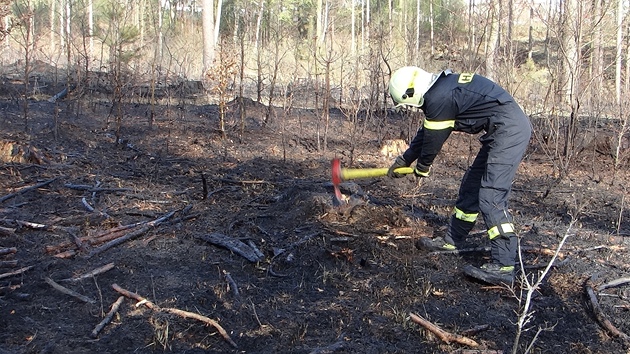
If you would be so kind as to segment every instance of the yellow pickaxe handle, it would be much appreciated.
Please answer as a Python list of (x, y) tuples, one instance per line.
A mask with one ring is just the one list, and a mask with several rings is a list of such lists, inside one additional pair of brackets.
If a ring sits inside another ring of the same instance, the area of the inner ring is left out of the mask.
[[(359, 168), (355, 169), (345, 168), (341, 168), (341, 179), (344, 180), (367, 178), (379, 177), (386, 176), (388, 172), (389, 168)], [(413, 173), (413, 167), (400, 167), (395, 170), (396, 173), (403, 174), (409, 174)]]

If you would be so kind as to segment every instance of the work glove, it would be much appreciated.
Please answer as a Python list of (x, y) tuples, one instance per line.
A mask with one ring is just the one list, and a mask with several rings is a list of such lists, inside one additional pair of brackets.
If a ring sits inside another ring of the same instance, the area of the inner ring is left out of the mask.
[(387, 175), (391, 178), (400, 178), (405, 176), (406, 175), (402, 174), (394, 172), (394, 170), (395, 170), (402, 167), (408, 167), (409, 165), (402, 156), (398, 156), (395, 160), (394, 162), (389, 169)]
[(430, 166), (426, 166), (417, 162), (414, 170), (414, 174), (415, 176), (420, 178), (424, 177), (428, 177), (430, 174)]

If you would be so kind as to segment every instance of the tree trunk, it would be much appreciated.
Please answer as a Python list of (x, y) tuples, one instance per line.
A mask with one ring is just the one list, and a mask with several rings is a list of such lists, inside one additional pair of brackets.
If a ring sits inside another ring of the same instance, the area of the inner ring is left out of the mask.
[(89, 46), (89, 53), (87, 53), (87, 64), (86, 66), (88, 69), (91, 68), (92, 62), (94, 55), (94, 17), (93, 4), (93, 0), (88, 0), (88, 24)]
[(420, 48), (421, 42), (420, 44), (421, 22), (421, 0), (417, 0), (416, 3), (416, 24), (415, 28), (416, 32), (415, 41), (415, 49), (413, 57), (417, 62), (419, 58)]
[(534, 1), (532, 0), (530, 2), (529, 14), (528, 39), (528, 49), (527, 56), (528, 60), (532, 61), (533, 49), (533, 31), (534, 9)]
[(593, 7), (593, 11), (594, 23), (592, 27), (592, 40), (593, 42), (592, 49), (593, 47), (591, 65), (591, 77), (593, 78), (590, 99), (596, 102), (600, 102), (601, 92), (603, 85), (603, 36), (602, 32), (603, 30), (601, 22), (602, 16), (602, 4), (601, 0), (594, 0)]
[(350, 6), (351, 8), (351, 53), (353, 56), (356, 52), (356, 7), (354, 2), (351, 2)]
[(260, 2), (259, 12), (257, 17), (255, 46), (256, 50), (257, 74), (257, 95), (256, 102), (261, 103), (262, 101), (262, 79), (262, 60), (261, 55), (262, 50), (261, 39), (261, 27), (262, 19), (264, 11), (264, 1)]
[(432, 58), (434, 54), (435, 53), (434, 36), (435, 27), (434, 24), (433, 0), (429, 0), (429, 11), (430, 31), (430, 51)]
[(489, 33), (486, 48), (485, 76), (492, 80), (494, 80), (496, 68), (495, 67), (497, 48), (499, 37), (499, 17), (497, 13), (498, 10), (496, 0), (491, 0), (488, 5), (489, 7), (487, 25), (487, 30)]
[(213, 0), (203, 0), (202, 4), (203, 8), (202, 13), (203, 45), (203, 73), (202, 77), (204, 77), (206, 72), (213, 66), (215, 55), (216, 44), (214, 40), (214, 30), (215, 26), (214, 21), (214, 9)]
[[(621, 77), (622, 61), (623, 39), (623, 0), (618, 0), (617, 9), (617, 28), (616, 51), (615, 76), (616, 101), (618, 105), (621, 103)], [(628, 78), (625, 79), (628, 80)]]
[[(49, 16), (50, 36), (50, 46), (51, 50), (54, 50), (55, 46), (55, 15), (56, 7), (55, 7), (57, 0), (51, 0)], [(9, 27), (5, 25), (5, 29), (6, 28)], [(6, 25), (9, 22), (5, 22)]]
[(223, 0), (218, 0), (215, 26), (214, 41), (215, 43), (219, 43), (220, 26), (220, 22), (222, 15), (222, 8)]
[(317, 13), (316, 20), (316, 24), (315, 37), (317, 38), (318, 42), (322, 40), (322, 35), (321, 37), (322, 31), (322, 8), (323, 6), (322, 1), (324, 0), (317, 0), (316, 9)]

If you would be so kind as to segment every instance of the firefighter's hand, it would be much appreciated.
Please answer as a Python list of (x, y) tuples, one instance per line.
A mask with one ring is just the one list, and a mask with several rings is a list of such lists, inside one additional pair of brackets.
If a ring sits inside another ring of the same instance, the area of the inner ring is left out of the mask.
[(387, 175), (391, 178), (400, 178), (406, 176), (403, 174), (397, 173), (393, 170), (395, 170), (402, 167), (408, 167), (409, 165), (402, 156), (398, 156), (395, 160), (394, 162), (389, 169)]
[(417, 163), (415, 168), (414, 171), (414, 175), (419, 178), (428, 177), (430, 174), (430, 166), (426, 166), (419, 163)]

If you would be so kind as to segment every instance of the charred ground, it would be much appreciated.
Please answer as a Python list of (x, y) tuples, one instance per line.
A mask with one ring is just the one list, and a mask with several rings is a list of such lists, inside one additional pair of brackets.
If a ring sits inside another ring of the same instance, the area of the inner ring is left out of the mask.
[[(200, 353), (204, 352), (285, 353), (337, 352), (342, 353), (444, 353), (467, 349), (458, 344), (442, 342), (409, 319), (410, 312), (420, 315), (450, 332), (459, 333), (483, 324), (488, 328), (470, 335), (483, 349), (509, 352), (514, 342), (521, 292), (476, 283), (461, 274), (462, 265), (482, 263), (487, 254), (427, 254), (414, 248), (415, 239), (443, 231), (462, 176), (477, 147), (475, 137), (453, 134), (436, 162), (432, 176), (418, 186), (412, 177), (396, 180), (382, 178), (347, 182), (341, 187), (349, 203), (341, 207), (333, 207), (329, 160), (337, 156), (348, 166), (353, 149), (353, 167), (387, 167), (392, 159), (379, 154), (379, 136), (396, 137), (407, 122), (391, 116), (381, 127), (371, 126), (351, 144), (351, 124), (340, 114), (331, 117), (327, 151), (318, 150), (314, 111), (294, 109), (289, 114), (279, 109), (274, 123), (263, 126), (264, 106), (249, 105), (244, 137), (239, 138), (238, 122), (230, 120), (227, 140), (217, 134), (217, 106), (186, 104), (175, 110), (161, 107), (152, 130), (148, 128), (147, 105), (125, 105), (120, 142), (115, 140), (110, 105), (70, 99), (56, 103), (33, 99), (29, 101), (28, 130), (15, 92), (5, 85), (0, 126), (4, 146), (11, 144), (12, 156), (0, 164), (0, 197), (49, 180), (47, 185), (4, 199), (0, 205), (0, 248), (16, 247), (16, 253), (0, 256), (0, 261), (17, 261), (14, 268), (1, 268), (0, 275), (30, 267), (14, 276), (0, 278), (0, 353)], [(593, 150), (583, 151), (569, 176), (558, 183), (552, 176), (551, 160), (534, 141), (515, 182), (511, 205), (521, 232), (523, 245), (539, 249), (522, 253), (527, 266), (545, 265), (567, 230), (572, 217), (578, 218), (559, 259), (561, 266), (554, 268), (533, 299), (531, 323), (522, 339), (523, 349), (541, 327), (532, 351), (538, 353), (609, 353), (626, 351), (625, 343), (602, 328), (593, 314), (584, 286), (594, 274), (602, 282), (624, 277), (628, 271), (626, 191), (627, 165), (613, 175), (612, 159)], [(150, 309), (126, 297), (114, 319), (94, 338), (89, 335), (119, 296), (112, 284), (141, 295), (162, 308), (175, 308), (207, 316), (220, 324), (239, 348), (234, 348), (213, 328), (193, 319)], [(90, 255), (100, 245), (74, 242), (125, 225), (153, 221), (174, 211), (169, 219), (110, 249)], [(622, 286), (599, 296), (603, 312), (620, 331), (630, 332), (627, 289)], [(264, 254), (257, 263), (199, 238), (214, 233), (255, 245)], [(78, 282), (61, 281), (113, 262), (112, 270)], [(52, 288), (47, 277), (95, 301), (89, 304)], [(64, 258), (57, 257), (61, 251), (75, 251)], [(480, 232), (472, 238), (485, 245)], [(49, 249), (71, 241), (65, 249)], [(538, 269), (526, 270), (533, 277)]]

